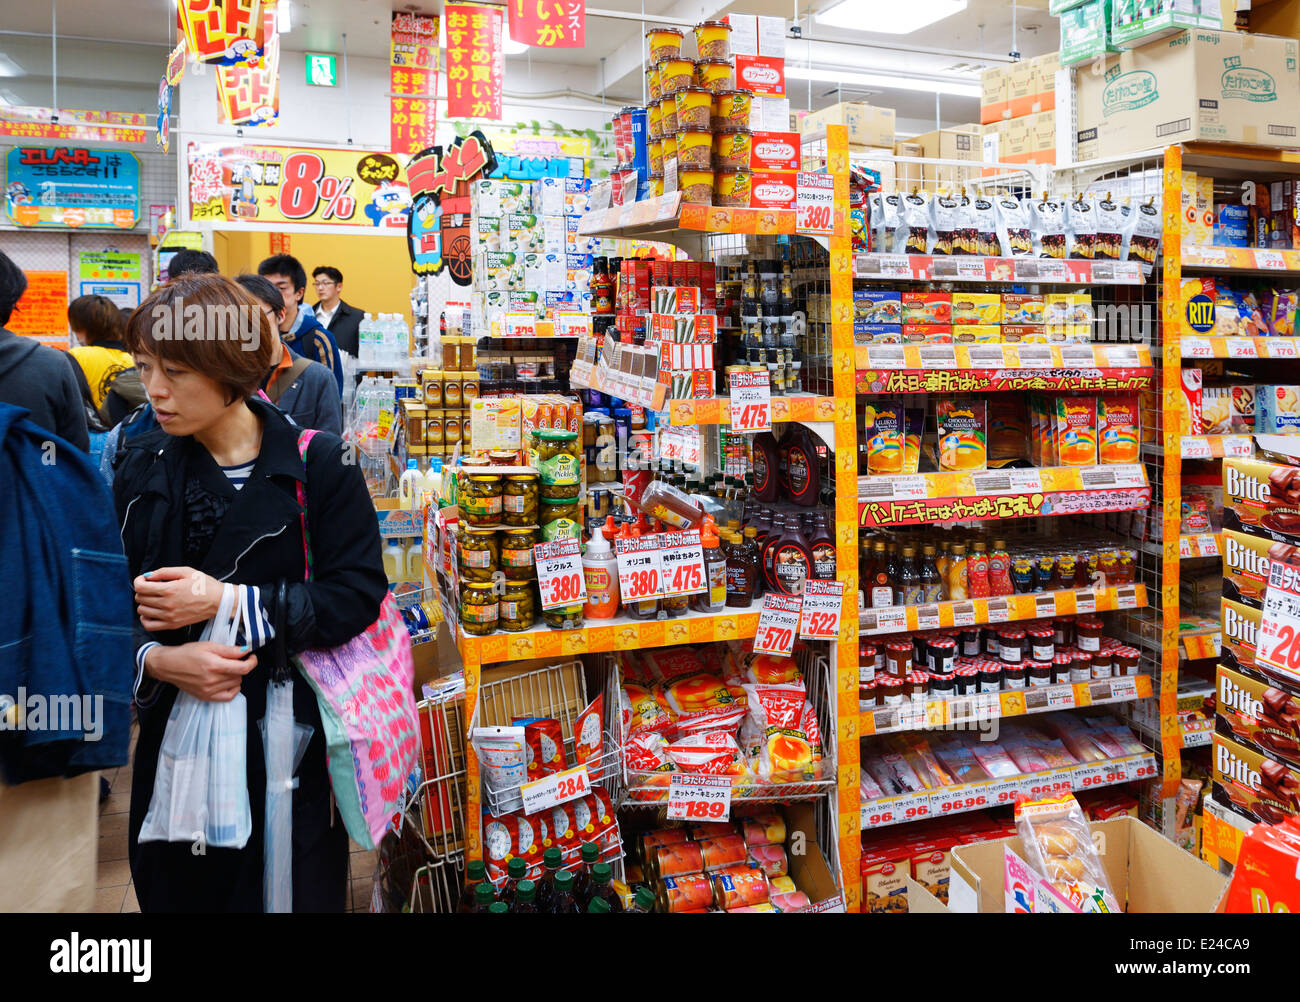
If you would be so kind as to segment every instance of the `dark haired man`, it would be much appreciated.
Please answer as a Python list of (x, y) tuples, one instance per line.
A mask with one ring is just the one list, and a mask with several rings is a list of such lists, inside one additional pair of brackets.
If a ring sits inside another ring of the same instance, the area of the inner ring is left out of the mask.
[(264, 259), (258, 266), (257, 274), (266, 278), (280, 291), (285, 304), (284, 315), (280, 323), (281, 340), (293, 353), (319, 362), (332, 371), (341, 398), (343, 385), (343, 368), (337, 345), (329, 332), (318, 322), (310, 309), (304, 306), (303, 300), (306, 284), (306, 273), (300, 262), (293, 255), (279, 254)]
[(348, 352), (355, 359), (359, 353), (359, 327), (364, 315), (363, 311), (341, 300), (343, 277), (339, 269), (329, 266), (319, 266), (312, 271), (313, 281), (318, 300), (314, 308), (315, 317), (333, 336), (339, 349)]
[(185, 274), (214, 274), (219, 273), (218, 263), (213, 255), (204, 251), (187, 248), (183, 248), (174, 255), (168, 263), (167, 270), (168, 280), (173, 281)]

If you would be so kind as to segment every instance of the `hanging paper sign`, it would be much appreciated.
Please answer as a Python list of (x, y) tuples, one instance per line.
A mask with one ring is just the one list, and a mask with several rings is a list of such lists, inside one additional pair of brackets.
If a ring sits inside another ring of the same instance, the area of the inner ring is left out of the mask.
[(440, 209), (436, 198), (426, 196), (416, 196), (408, 215), (408, 245), (413, 273), (417, 275), (437, 274), (442, 270)]
[(502, 90), (504, 71), (504, 58), (501, 43), (503, 12), (501, 7), (466, 4), (449, 4), (445, 7), (448, 73), (447, 115), (452, 118), (484, 118), (501, 120)]
[(78, 148), (16, 147), (8, 151), (5, 197), (7, 214), (18, 226), (82, 226), (92, 228), (133, 228), (139, 216), (139, 165), (135, 155), (115, 151)]
[(509, 0), (509, 37), (516, 42), (536, 47), (561, 49), (585, 47), (585, 0)]
[(739, 88), (751, 90), (755, 96), (766, 96), (781, 97), (785, 96), (785, 77), (784, 58), (738, 55), (734, 58), (736, 62), (736, 81)]
[[(465, 287), (471, 285), (473, 245), (470, 232), (471, 211), (470, 198), (470, 183), (474, 178), (490, 174), (496, 167), (496, 158), (491, 146), (481, 132), (476, 131), (467, 137), (459, 137), (444, 151), (442, 147), (433, 147), (422, 151), (411, 160), (407, 169), (412, 194), (421, 206), (421, 220), (408, 226), (413, 271), (417, 274), (437, 273), (446, 265), (455, 284)], [(439, 232), (436, 259), (431, 256), (427, 230), (432, 214), (429, 204), (430, 199), (437, 204)], [(422, 250), (415, 245), (414, 229), (421, 229)]]
[[(177, 9), (178, 25), (189, 51), (198, 62), (229, 65), (255, 55), (260, 49), (258, 32), (263, 5), (261, 0), (178, 0)], [(274, 18), (275, 9), (272, 5), (271, 13)]]
[(217, 70), (218, 120), (226, 124), (255, 127), (272, 125), (278, 120), (280, 39), (276, 23), (275, 7), (271, 6), (263, 9), (264, 26), (262, 36), (266, 40), (263, 48), (248, 59), (229, 66), (219, 66)]
[(168, 56), (164, 78), (170, 86), (177, 86), (185, 75), (186, 57), (188, 53), (186, 40), (182, 38)]
[(435, 100), (440, 51), (438, 42), (439, 16), (393, 12), (390, 41), (390, 149), (395, 153), (413, 154), (433, 144), (436, 121)]
[(144, 144), (147, 140), (148, 115), (144, 113), (128, 113), (28, 106), (0, 105), (0, 136), (11, 137), (17, 142), (46, 139)]
[(162, 148), (164, 153), (168, 152), (170, 139), (170, 111), (171, 87), (164, 76), (160, 81), (158, 97), (158, 112), (155, 132), (157, 145)]

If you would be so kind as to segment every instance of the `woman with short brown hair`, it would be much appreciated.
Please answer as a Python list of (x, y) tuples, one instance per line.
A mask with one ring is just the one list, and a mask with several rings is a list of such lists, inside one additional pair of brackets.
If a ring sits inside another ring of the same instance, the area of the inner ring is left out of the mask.
[[(267, 685), (278, 660), (275, 641), (282, 638), (286, 654), (339, 645), (361, 633), (376, 620), (386, 588), (376, 516), (360, 470), (338, 436), (318, 432), (301, 458), (298, 431), (280, 411), (254, 395), (269, 366), (274, 342), (261, 304), (236, 284), (219, 275), (187, 275), (153, 293), (132, 315), (125, 335), (161, 427), (130, 441), (118, 466), (113, 488), (137, 605), (137, 699), (140, 722), (130, 812), (130, 863), (141, 911), (260, 911), (263, 903), (263, 820), (266, 780), (259, 721), (265, 716)], [(253, 832), (242, 849), (138, 840), (150, 804), (167, 717), (180, 689), (202, 700), (228, 701), (241, 691), (247, 702), (247, 774)], [(314, 730), (298, 770), (292, 811), (294, 911), (342, 911), (346, 906), (347, 833), (333, 808), (320, 714), (310, 685), (298, 678), (293, 685), (294, 717)], [(242, 588), (253, 619), (240, 647), (197, 640), (204, 624), (214, 617), (226, 583)], [(306, 546), (311, 545), (312, 580), (304, 580)], [(305, 523), (296, 488), (305, 482)]]

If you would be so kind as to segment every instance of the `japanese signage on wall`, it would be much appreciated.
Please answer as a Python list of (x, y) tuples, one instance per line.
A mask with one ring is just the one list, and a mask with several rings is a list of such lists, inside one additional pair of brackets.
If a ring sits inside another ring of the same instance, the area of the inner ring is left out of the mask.
[(188, 182), (189, 220), (197, 222), (342, 226), (405, 230), (411, 197), (405, 173), (398, 160), (384, 152), (325, 148), (301, 148), (251, 143), (235, 144), (190, 142), (186, 152)]
[(43, 271), (25, 270), (28, 286), (17, 304), (6, 327), (10, 332), (36, 337), (48, 344), (67, 348), (67, 331), (68, 273), (64, 271)]
[(433, 145), (436, 120), (436, 91), (439, 61), (439, 16), (393, 12), (390, 43), (390, 110), (390, 150), (396, 154), (412, 154)]
[(263, 43), (259, 51), (232, 65), (218, 66), (216, 70), (218, 106), (218, 120), (224, 124), (239, 126), (265, 126), (274, 124), (278, 118), (279, 89), (280, 36), (277, 27), (275, 6), (264, 5), (261, 14), (263, 24), (261, 36)]
[(48, 227), (133, 228), (139, 217), (139, 163), (133, 154), (118, 151), (59, 147), (17, 147), (10, 150), (6, 158), (5, 201), (7, 215), (19, 226)]
[[(178, 0), (177, 7), (178, 25), (191, 55), (200, 62), (230, 64), (243, 60), (260, 50), (262, 40), (257, 36), (262, 24), (260, 16), (264, 5), (260, 0)], [(268, 5), (274, 14), (274, 3)]]
[(137, 253), (105, 252), (82, 252), (79, 256), (79, 295), (99, 294), (108, 298), (120, 307), (133, 308), (139, 305), (141, 298), (141, 255)]
[(468, 137), (458, 137), (449, 148), (434, 147), (411, 160), (408, 169), (413, 200), (407, 241), (415, 274), (437, 274), (446, 266), (454, 283), (463, 286), (471, 285), (473, 244), (470, 232), (470, 181), (489, 174), (496, 168), (496, 159), (492, 148), (481, 132), (475, 131)]
[(585, 0), (509, 0), (509, 30), (511, 39), (519, 43), (545, 48), (581, 48), (585, 46)]
[(448, 4), (445, 9), (448, 68), (447, 116), (451, 118), (485, 118), (499, 120), (502, 115), (502, 92), (504, 72), (504, 61), (501, 41), (504, 11), (502, 7), (476, 4)]
[[(0, 136), (14, 137), (19, 140), (50, 139), (128, 143), (144, 143), (148, 135), (149, 118), (146, 113), (126, 113), (54, 108), (34, 106), (6, 106), (0, 106)], [(57, 115), (58, 123), (52, 122)]]

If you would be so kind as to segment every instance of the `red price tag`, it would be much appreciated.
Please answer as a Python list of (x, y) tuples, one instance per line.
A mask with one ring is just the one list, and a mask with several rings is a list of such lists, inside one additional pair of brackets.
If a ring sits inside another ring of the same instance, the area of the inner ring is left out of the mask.
[(585, 580), (580, 554), (580, 543), (575, 539), (536, 544), (533, 550), (543, 611), (583, 604), (586, 599)]
[(537, 320), (532, 314), (517, 314), (507, 313), (504, 317), (504, 336), (513, 338), (518, 337), (537, 337)]
[(809, 580), (805, 584), (799, 635), (808, 639), (838, 640), (843, 605), (844, 583), (840, 581)]
[(1269, 584), (1264, 596), (1263, 609), (1258, 635), (1257, 660), (1293, 678), (1300, 678), (1300, 569), (1275, 560), (1271, 565)]
[(707, 590), (702, 546), (698, 529), (685, 532), (673, 532), (661, 534), (664, 542), (660, 555), (662, 589), (664, 596), (673, 596), (693, 594)]
[(621, 602), (626, 604), (663, 595), (660, 551), (662, 540), (658, 534), (637, 539), (615, 540)]
[(771, 430), (770, 377), (767, 370), (733, 372), (729, 378), (731, 428), (735, 433), (755, 433)]
[(675, 820), (726, 821), (729, 817), (732, 790), (729, 778), (691, 774), (674, 774), (670, 782), (667, 810), (667, 819)]
[(769, 593), (764, 596), (753, 648), (754, 652), (786, 656), (791, 655), (802, 608), (802, 598)]
[(1300, 356), (1297, 350), (1296, 339), (1280, 337), (1278, 338), (1270, 338), (1264, 342), (1266, 356), (1273, 358), (1279, 358), (1294, 359)]
[(800, 233), (830, 236), (834, 231), (834, 179), (830, 174), (818, 173), (798, 173), (797, 178), (796, 205), (796, 231)]

